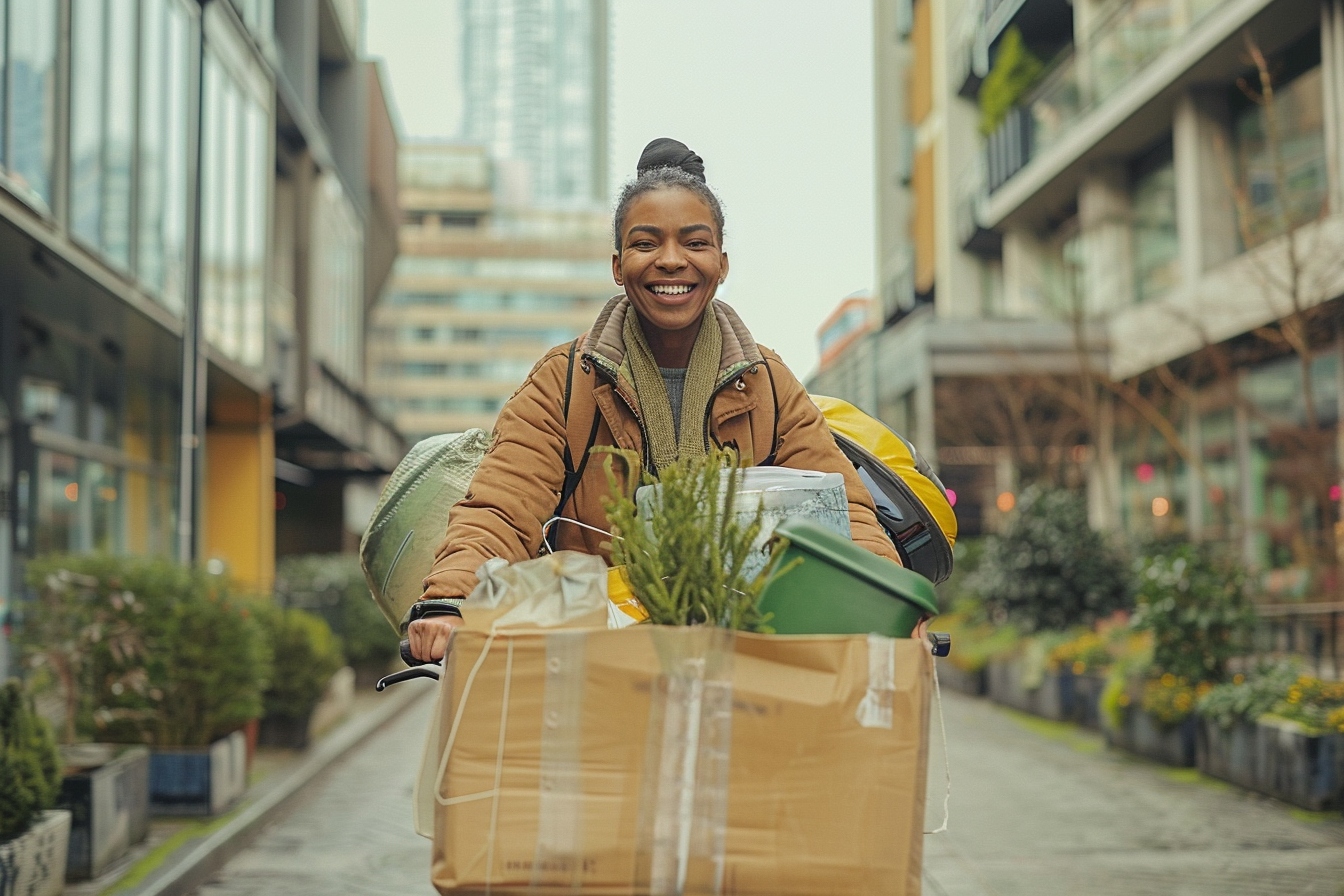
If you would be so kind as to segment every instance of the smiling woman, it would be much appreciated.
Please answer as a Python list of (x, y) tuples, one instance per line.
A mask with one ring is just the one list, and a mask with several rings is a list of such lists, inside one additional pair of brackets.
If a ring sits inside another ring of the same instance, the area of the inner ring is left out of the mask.
[[(733, 447), (744, 465), (775, 465), (844, 475), (853, 540), (872, 551), (897, 561), (895, 549), (878, 524), (870, 495), (835, 442), (820, 411), (776, 353), (758, 345), (733, 309), (714, 297), (729, 272), (721, 205), (705, 180), (703, 160), (682, 144), (664, 137), (646, 146), (634, 178), (621, 192), (616, 211), (612, 276), (624, 292), (609, 301), (586, 336), (550, 349), (498, 415), (493, 441), (462, 501), (456, 504), (422, 598), (451, 600), (466, 597), (476, 584), (476, 569), (494, 556), (513, 562), (535, 556), (542, 548), (544, 523), (553, 517), (564, 518), (554, 532), (554, 547), (610, 557), (604, 503), (610, 489), (601, 464), (585, 464), (587, 446), (615, 446), (637, 453), (654, 474), (679, 460), (704, 456), (712, 449)], [(442, 657), (451, 628), (461, 620), (455, 615), (426, 615), (409, 623), (410, 650), (423, 661)]]

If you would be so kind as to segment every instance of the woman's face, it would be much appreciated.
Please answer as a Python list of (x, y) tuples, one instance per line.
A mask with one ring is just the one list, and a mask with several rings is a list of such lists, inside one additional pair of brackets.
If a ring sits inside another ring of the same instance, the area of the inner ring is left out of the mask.
[(629, 205), (621, 235), (621, 250), (613, 256), (613, 276), (639, 313), (647, 337), (652, 341), (697, 325), (728, 271), (728, 257), (722, 250), (710, 208), (697, 194), (683, 188), (662, 188), (641, 195)]

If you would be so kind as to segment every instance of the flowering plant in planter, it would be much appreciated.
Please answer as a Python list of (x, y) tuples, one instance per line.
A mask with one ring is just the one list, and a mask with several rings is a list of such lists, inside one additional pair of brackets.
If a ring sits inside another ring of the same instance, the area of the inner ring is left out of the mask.
[(1144, 682), (1140, 704), (1142, 709), (1163, 725), (1169, 726), (1178, 724), (1193, 714), (1198, 700), (1212, 689), (1213, 685), (1208, 682), (1191, 683), (1186, 679), (1167, 672), (1156, 678), (1151, 678)]
[(1287, 695), (1289, 690), (1299, 677), (1298, 667), (1290, 662), (1262, 663), (1248, 674), (1237, 673), (1228, 681), (1214, 686), (1198, 701), (1197, 710), (1200, 716), (1227, 728), (1240, 721), (1253, 722), (1272, 711)]

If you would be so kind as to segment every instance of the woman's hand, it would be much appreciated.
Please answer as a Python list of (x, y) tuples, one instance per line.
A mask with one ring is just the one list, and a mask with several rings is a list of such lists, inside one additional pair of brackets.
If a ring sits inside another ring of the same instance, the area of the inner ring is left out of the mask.
[(427, 663), (441, 660), (445, 655), (452, 630), (463, 622), (459, 616), (445, 614), (414, 620), (408, 625), (407, 632), (411, 654), (420, 660)]
[(926, 616), (918, 622), (911, 635), (911, 638), (927, 641), (927, 633), (933, 617)]

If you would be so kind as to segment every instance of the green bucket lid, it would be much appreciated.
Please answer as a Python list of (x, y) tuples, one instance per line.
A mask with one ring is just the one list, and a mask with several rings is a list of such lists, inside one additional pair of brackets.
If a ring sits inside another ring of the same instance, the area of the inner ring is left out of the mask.
[(774, 530), (775, 535), (785, 538), (795, 548), (815, 556), (880, 590), (911, 603), (935, 616), (939, 611), (934, 585), (927, 578), (903, 567), (891, 560), (877, 555), (848, 539), (803, 518), (793, 518), (781, 522)]

